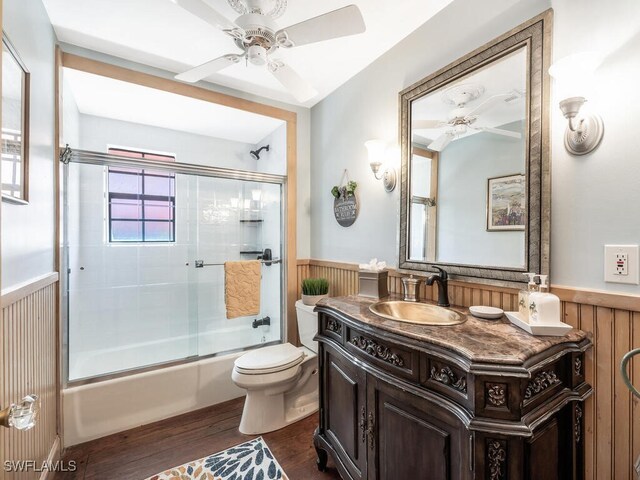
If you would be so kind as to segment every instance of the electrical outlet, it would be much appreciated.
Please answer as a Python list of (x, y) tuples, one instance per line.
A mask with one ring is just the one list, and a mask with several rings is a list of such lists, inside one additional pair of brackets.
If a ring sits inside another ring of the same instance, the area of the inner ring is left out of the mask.
[(604, 278), (605, 282), (634, 284), (639, 285), (639, 249), (638, 245), (605, 245), (604, 258)]
[(616, 275), (628, 275), (628, 253), (616, 253)]

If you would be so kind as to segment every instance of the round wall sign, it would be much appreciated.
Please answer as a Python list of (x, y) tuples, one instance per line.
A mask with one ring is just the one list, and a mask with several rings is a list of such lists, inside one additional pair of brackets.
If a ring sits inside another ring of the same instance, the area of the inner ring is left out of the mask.
[(340, 195), (339, 198), (334, 199), (334, 214), (337, 221), (342, 227), (349, 227), (355, 222), (358, 212), (358, 207), (357, 200), (355, 195)]

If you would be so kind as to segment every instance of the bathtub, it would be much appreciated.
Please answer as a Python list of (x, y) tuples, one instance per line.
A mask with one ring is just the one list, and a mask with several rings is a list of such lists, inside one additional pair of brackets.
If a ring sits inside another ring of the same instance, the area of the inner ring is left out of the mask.
[(70, 388), (63, 390), (64, 432), (64, 447), (81, 443), (108, 435), (243, 396), (245, 392), (233, 384), (231, 377), (234, 360), (244, 352), (240, 352), (184, 364)]
[[(239, 351), (179, 364), (77, 386), (73, 386), (63, 389), (64, 447), (71, 446), (108, 435), (240, 397), (245, 395), (245, 391), (235, 386), (230, 377), (235, 359), (242, 355), (244, 351)], [(156, 358), (158, 362), (179, 358), (179, 351), (187, 352), (192, 338), (173, 338), (165, 344), (154, 342), (130, 346), (126, 349), (108, 349), (81, 356), (75, 366), (69, 366), (76, 371), (76, 378), (95, 374), (105, 363), (113, 367), (117, 357), (124, 369), (128, 360), (148, 351), (165, 352), (171, 346), (171, 358)], [(202, 334), (198, 337), (201, 347), (209, 348), (214, 340), (218, 342), (227, 335), (238, 338), (238, 327), (222, 331), (218, 330), (215, 334)], [(270, 330), (250, 329), (250, 334), (257, 335), (258, 341), (273, 343), (272, 336), (277, 338), (278, 328)]]

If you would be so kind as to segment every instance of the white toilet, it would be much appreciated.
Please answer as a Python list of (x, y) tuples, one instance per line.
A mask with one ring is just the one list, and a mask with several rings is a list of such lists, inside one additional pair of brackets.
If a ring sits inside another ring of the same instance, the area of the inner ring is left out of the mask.
[(239, 430), (245, 434), (261, 434), (282, 428), (311, 414), (318, 410), (318, 379), (317, 342), (312, 340), (317, 331), (317, 313), (313, 312), (313, 306), (304, 305), (301, 301), (296, 301), (296, 306), (298, 326), (302, 347), (296, 347), (289, 343), (265, 347), (248, 352), (235, 360), (232, 375), (233, 382), (239, 387), (247, 390), (247, 394)]

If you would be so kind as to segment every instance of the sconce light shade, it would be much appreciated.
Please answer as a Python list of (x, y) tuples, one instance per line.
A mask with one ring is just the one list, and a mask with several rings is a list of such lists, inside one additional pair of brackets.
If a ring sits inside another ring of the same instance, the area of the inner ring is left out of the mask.
[(372, 170), (377, 179), (377, 173), (380, 167), (384, 163), (384, 159), (387, 145), (385, 141), (373, 139), (365, 142), (365, 147), (367, 148), (369, 161)]
[(569, 121), (565, 134), (565, 147), (572, 155), (582, 155), (592, 152), (601, 142), (604, 132), (603, 122), (600, 116), (592, 113), (580, 115), (580, 111), (592, 91), (592, 84), (593, 74), (603, 59), (597, 52), (582, 52), (563, 58), (552, 65), (549, 69), (549, 74), (555, 79), (556, 96), (561, 99), (559, 106), (564, 116)]
[(602, 61), (601, 55), (596, 52), (582, 52), (567, 56), (553, 63), (549, 69), (549, 73), (554, 79), (556, 83), (555, 87), (559, 98), (582, 97), (588, 97), (592, 92), (592, 84), (594, 73)]
[(394, 151), (386, 142), (382, 140), (375, 139), (365, 142), (365, 146), (368, 151), (369, 165), (377, 180), (383, 180), (383, 184), (385, 191), (390, 192), (394, 190), (396, 185), (396, 173), (394, 168), (390, 167), (385, 168), (381, 177), (378, 173), (385, 162), (389, 154)]

